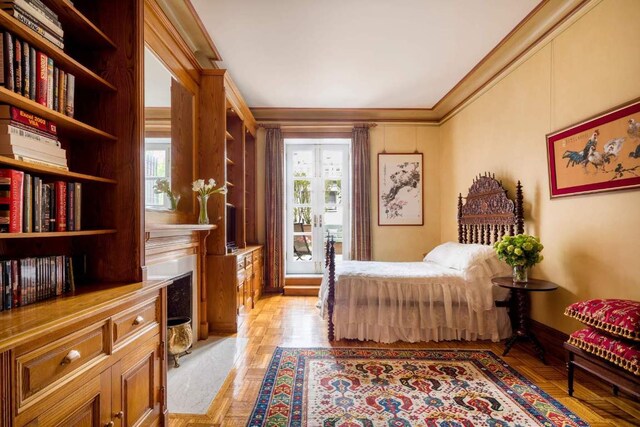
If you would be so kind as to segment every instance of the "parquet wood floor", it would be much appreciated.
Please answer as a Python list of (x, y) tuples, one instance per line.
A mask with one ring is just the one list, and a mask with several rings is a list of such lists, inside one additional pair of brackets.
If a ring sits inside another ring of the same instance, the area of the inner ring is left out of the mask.
[[(245, 317), (237, 336), (249, 338), (249, 343), (225, 382), (206, 415), (184, 415), (170, 414), (170, 427), (245, 426), (252, 410), (264, 375), (276, 346), (293, 347), (327, 347), (332, 346), (396, 348), (444, 348), (489, 349), (500, 356), (504, 344), (487, 342), (396, 343), (388, 345), (370, 342), (344, 341), (330, 344), (326, 337), (326, 323), (321, 320), (315, 307), (317, 297), (300, 297), (270, 296), (259, 301), (254, 309)], [(509, 364), (594, 427), (617, 426), (640, 426), (640, 403), (624, 396), (614, 397), (610, 389), (582, 373), (577, 373), (574, 397), (569, 397), (566, 392), (566, 377), (564, 363), (551, 360), (550, 365), (545, 365), (536, 358), (525, 351), (517, 344), (504, 359)]]

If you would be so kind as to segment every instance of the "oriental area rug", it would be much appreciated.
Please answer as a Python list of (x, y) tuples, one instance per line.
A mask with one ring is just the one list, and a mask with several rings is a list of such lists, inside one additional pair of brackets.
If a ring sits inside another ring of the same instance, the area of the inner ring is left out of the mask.
[(348, 348), (278, 348), (274, 353), (248, 424), (252, 426), (393, 427), (417, 426), (452, 427), (497, 426), (522, 427), (537, 426), (587, 426), (589, 425), (524, 377), (490, 351), (470, 350), (404, 350)]

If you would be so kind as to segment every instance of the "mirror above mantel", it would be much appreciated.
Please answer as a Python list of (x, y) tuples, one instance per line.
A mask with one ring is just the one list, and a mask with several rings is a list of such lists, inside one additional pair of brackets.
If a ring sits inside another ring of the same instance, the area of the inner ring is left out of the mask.
[(194, 112), (194, 95), (177, 80), (173, 73), (169, 71), (163, 62), (147, 45), (145, 51), (145, 204), (147, 214), (147, 221), (163, 223), (176, 223), (193, 222), (194, 214), (194, 197), (190, 187), (193, 180)]

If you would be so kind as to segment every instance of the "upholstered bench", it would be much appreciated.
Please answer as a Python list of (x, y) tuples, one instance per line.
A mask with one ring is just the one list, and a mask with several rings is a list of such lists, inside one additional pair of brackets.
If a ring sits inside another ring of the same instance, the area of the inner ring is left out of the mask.
[(640, 302), (616, 299), (597, 299), (573, 304), (566, 309), (565, 314), (584, 323), (587, 327), (571, 334), (569, 340), (563, 345), (568, 352), (568, 395), (573, 396), (574, 368), (578, 367), (603, 380), (612, 385), (613, 393), (617, 395), (618, 391), (622, 390), (640, 399)]

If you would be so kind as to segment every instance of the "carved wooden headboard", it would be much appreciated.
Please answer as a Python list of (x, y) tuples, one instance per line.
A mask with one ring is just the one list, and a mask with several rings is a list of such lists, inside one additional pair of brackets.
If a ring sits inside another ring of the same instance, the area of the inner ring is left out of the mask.
[(517, 182), (515, 202), (507, 197), (507, 190), (503, 187), (501, 182), (495, 179), (495, 175), (487, 173), (475, 177), (463, 204), (463, 195), (459, 194), (458, 205), (458, 243), (477, 243), (490, 245), (499, 240), (506, 234), (520, 234), (524, 232), (523, 204), (523, 196), (521, 182)]

